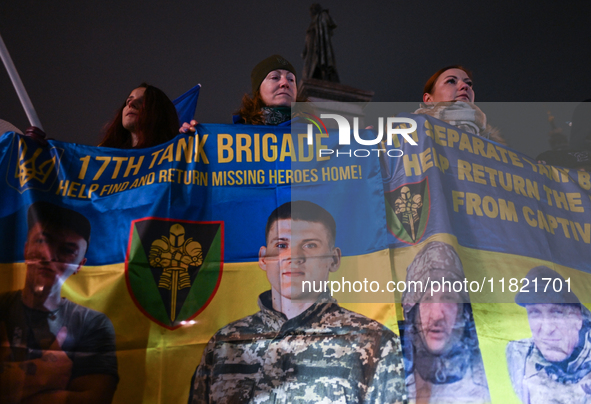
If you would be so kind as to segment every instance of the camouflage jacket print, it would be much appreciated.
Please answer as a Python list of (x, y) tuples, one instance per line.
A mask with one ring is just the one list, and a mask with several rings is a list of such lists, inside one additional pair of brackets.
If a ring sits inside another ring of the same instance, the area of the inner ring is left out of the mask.
[(217, 332), (208, 343), (194, 377), (190, 399), (190, 403), (360, 403), (406, 403), (405, 378), (399, 338), (391, 331), (379, 323), (364, 316), (342, 308), (330, 297), (322, 298), (301, 314), (289, 320), (283, 314), (272, 309), (271, 291), (262, 294), (259, 299), (260, 312), (229, 324)]
[(533, 342), (533, 338), (509, 342), (506, 349), (508, 369), (512, 384), (516, 394), (524, 404), (545, 403), (566, 404), (577, 403), (575, 404), (591, 403), (591, 388), (591, 335), (587, 332), (584, 346), (576, 359), (571, 361), (565, 368), (566, 372), (561, 376), (550, 369), (552, 363), (546, 360)]

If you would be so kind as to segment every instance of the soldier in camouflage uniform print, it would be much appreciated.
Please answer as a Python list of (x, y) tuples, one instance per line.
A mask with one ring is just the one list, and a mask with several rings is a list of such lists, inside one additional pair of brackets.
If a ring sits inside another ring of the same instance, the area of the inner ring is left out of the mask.
[(410, 403), (465, 404), (476, 404), (491, 403), (488, 386), (475, 328), (475, 324), (467, 291), (455, 292), (445, 287), (445, 291), (434, 292), (427, 286), (430, 281), (463, 281), (465, 277), (461, 261), (453, 246), (439, 241), (430, 241), (421, 249), (407, 269), (406, 283), (417, 282), (426, 286), (417, 288), (408, 286), (402, 297), (402, 301), (405, 317), (401, 330), (406, 374), (406, 385)]
[[(527, 310), (528, 320), (532, 334), (532, 338), (508, 342), (506, 350), (508, 370), (515, 393), (524, 404), (543, 403), (563, 404), (578, 403), (591, 403), (591, 314), (587, 308), (581, 304), (577, 296), (565, 286), (566, 281), (559, 273), (545, 266), (539, 266), (530, 270), (526, 276), (529, 282), (522, 287), (515, 298), (515, 302)], [(552, 283), (558, 279), (563, 286), (559, 291), (555, 290)], [(536, 287), (535, 283), (544, 285), (549, 281), (550, 288), (544, 291), (541, 286)]]
[(266, 271), (272, 289), (260, 295), (258, 303), (261, 311), (225, 326), (217, 332), (208, 343), (193, 379), (189, 403), (406, 403), (405, 378), (399, 338), (383, 325), (364, 316), (342, 308), (326, 293), (303, 293), (302, 280), (324, 281), (340, 264), (340, 249), (334, 247), (336, 227), (333, 217), (325, 210), (312, 202), (296, 201), (279, 206), (269, 217), (266, 230), (267, 246), (261, 248), (259, 255), (259, 266)]

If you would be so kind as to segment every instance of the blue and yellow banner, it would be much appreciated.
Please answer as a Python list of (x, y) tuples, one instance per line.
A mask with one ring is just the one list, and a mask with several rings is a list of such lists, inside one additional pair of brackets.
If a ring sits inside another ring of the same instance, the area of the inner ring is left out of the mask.
[[(359, 343), (347, 340), (348, 349), (370, 349), (354, 359), (382, 377), (383, 391), (360, 382), (357, 388), (376, 402), (389, 402), (393, 389), (413, 400), (430, 398), (431, 402), (540, 402), (541, 394), (561, 402), (586, 402), (591, 369), (591, 317), (586, 307), (590, 295), (591, 249), (591, 180), (590, 173), (545, 165), (511, 149), (424, 115), (405, 115), (417, 122), (413, 146), (400, 137), (383, 149), (401, 149), (400, 158), (384, 153), (349, 153), (362, 146), (338, 145), (338, 132), (315, 127), (308, 145), (308, 126), (199, 125), (196, 135), (181, 135), (167, 143), (149, 149), (131, 150), (100, 148), (50, 141), (46, 148), (11, 132), (0, 137), (0, 306), (1, 355), (5, 368), (0, 393), (14, 401), (70, 390), (85, 377), (103, 375), (116, 384), (113, 403), (181, 403), (209, 382), (197, 380), (209, 364), (213, 375), (238, 378), (265, 399), (282, 398), (271, 382), (259, 390), (269, 374), (250, 363), (207, 363), (224, 343), (250, 344), (248, 350), (270, 340), (279, 348), (264, 347), (275, 356), (288, 383), (298, 370), (322, 381), (325, 397), (338, 402), (367, 368), (340, 362), (326, 368), (340, 369), (334, 381), (324, 380), (315, 365), (328, 358), (348, 358), (349, 351), (327, 347), (293, 366), (299, 353), (281, 342), (309, 333), (336, 335), (352, 323)], [(286, 248), (283, 237), (271, 237), (268, 222), (270, 213), (287, 202), (309, 201), (331, 214), (337, 227), (301, 245), (311, 249), (327, 240), (330, 253), (314, 258), (327, 263), (323, 298), (336, 297), (335, 312), (316, 316), (314, 322), (269, 336), (262, 331), (237, 338), (232, 332), (264, 312), (265, 292), (273, 289), (274, 277), (268, 273), (270, 238), (278, 250)], [(37, 386), (48, 362), (59, 364), (65, 375)], [(364, 344), (373, 331), (379, 336), (377, 345)], [(378, 346), (381, 354), (366, 354)]]
[[(398, 283), (397, 295), (401, 302), (401, 332), (409, 397), (429, 399), (433, 402), (507, 403), (586, 402), (590, 390), (587, 385), (591, 372), (589, 350), (591, 324), (586, 304), (590, 303), (591, 184), (588, 172), (545, 165), (507, 147), (461, 130), (442, 121), (423, 115), (405, 115), (414, 119), (419, 127), (413, 137), (418, 146), (394, 140), (392, 147), (402, 149), (405, 155), (396, 161), (383, 159), (386, 209), (394, 278)], [(422, 282), (423, 290), (412, 288)]]
[[(311, 147), (305, 141), (306, 132), (265, 126), (199, 125), (196, 135), (181, 135), (166, 144), (143, 150), (125, 150), (91, 147), (53, 141), (45, 148), (26, 138), (8, 132), (0, 139), (0, 176), (2, 180), (0, 276), (1, 293), (43, 289), (31, 280), (49, 272), (50, 264), (31, 275), (40, 255), (33, 256), (31, 225), (45, 221), (42, 241), (51, 247), (52, 227), (69, 234), (50, 218), (35, 220), (32, 211), (70, 223), (64, 216), (82, 215), (89, 223), (88, 245), (71, 276), (56, 276), (52, 288), (66, 278), (60, 295), (79, 306), (104, 314), (113, 325), (119, 380), (113, 402), (187, 402), (192, 378), (206, 343), (221, 327), (258, 311), (258, 295), (272, 288), (258, 262), (261, 247), (266, 245), (265, 228), (269, 216), (276, 207), (293, 200), (311, 201), (327, 210), (334, 218), (337, 228), (334, 244), (343, 252), (339, 270), (330, 276), (348, 279), (375, 265), (376, 279), (391, 280), (380, 167), (377, 159), (342, 159), (318, 158), (317, 149), (339, 147), (327, 134), (317, 134)], [(391, 327), (398, 334), (393, 298), (386, 303), (366, 304), (362, 298), (345, 306)], [(3, 342), (15, 346), (24, 343), (18, 327), (12, 327)], [(65, 333), (50, 320), (51, 340), (60, 341), (57, 334), (72, 338), (71, 330)]]

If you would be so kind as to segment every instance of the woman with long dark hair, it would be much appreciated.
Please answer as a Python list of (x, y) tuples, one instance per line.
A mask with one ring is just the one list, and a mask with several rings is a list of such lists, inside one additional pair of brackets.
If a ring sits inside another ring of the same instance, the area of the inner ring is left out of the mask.
[(174, 138), (178, 133), (179, 124), (177, 112), (172, 102), (163, 91), (146, 83), (142, 83), (132, 91), (111, 122), (105, 126), (103, 140), (99, 146), (125, 149), (134, 148), (148, 148), (166, 142)]

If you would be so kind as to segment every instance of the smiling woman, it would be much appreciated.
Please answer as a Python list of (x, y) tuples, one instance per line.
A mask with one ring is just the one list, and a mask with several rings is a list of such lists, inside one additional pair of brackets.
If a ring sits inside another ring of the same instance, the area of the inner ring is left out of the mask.
[(105, 126), (103, 142), (98, 146), (126, 149), (133, 148), (148, 148), (166, 142), (174, 138), (178, 132), (179, 125), (177, 112), (172, 102), (163, 91), (146, 83), (142, 83), (130, 93), (125, 102), (119, 109), (112, 121)]

